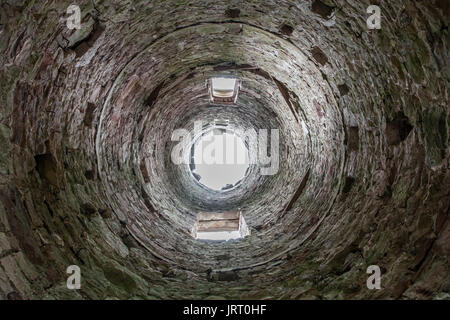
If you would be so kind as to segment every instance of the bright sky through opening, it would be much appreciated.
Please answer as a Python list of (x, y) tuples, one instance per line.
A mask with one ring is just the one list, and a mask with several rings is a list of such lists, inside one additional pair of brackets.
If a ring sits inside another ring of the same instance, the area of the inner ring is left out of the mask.
[(216, 130), (212, 130), (207, 133), (198, 139), (194, 146), (194, 159), (195, 168), (194, 172), (201, 177), (199, 181), (204, 185), (213, 190), (220, 190), (225, 187), (230, 188), (244, 177), (246, 171), (249, 165), (248, 152), (242, 139), (236, 135), (228, 131), (224, 133), (218, 134)]

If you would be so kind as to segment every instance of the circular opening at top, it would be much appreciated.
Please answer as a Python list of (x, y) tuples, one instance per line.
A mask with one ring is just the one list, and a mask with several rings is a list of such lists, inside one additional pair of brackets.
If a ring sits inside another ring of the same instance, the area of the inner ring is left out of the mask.
[(239, 185), (248, 172), (249, 164), (249, 155), (248, 149), (243, 139), (232, 130), (217, 127), (202, 133), (193, 143), (191, 149), (191, 164), (190, 169), (193, 176), (199, 183), (213, 190), (227, 191), (233, 189)]

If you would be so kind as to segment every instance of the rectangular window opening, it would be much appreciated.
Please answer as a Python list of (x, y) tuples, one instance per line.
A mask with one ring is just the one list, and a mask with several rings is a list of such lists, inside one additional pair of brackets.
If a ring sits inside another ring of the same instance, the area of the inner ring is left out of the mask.
[(249, 230), (243, 216), (240, 211), (231, 211), (229, 212), (199, 212), (197, 216), (197, 221), (194, 230), (194, 236), (197, 240), (220, 241), (225, 241), (239, 239), (243, 238), (249, 234)]

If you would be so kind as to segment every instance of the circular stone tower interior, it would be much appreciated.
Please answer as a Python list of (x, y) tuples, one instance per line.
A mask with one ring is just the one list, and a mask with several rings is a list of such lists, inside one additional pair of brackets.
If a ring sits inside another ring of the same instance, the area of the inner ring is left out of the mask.
[[(449, 150), (449, 2), (444, 0), (416, 1), (259, 0), (241, 1), (77, 1), (81, 16), (80, 28), (69, 28), (71, 1), (44, 1), (4, 0), (0, 6), (0, 299), (450, 299)], [(172, 156), (180, 145), (192, 147), (194, 138), (174, 142), (173, 133), (182, 127), (191, 137), (220, 128), (220, 122), (231, 132), (240, 128), (256, 133), (277, 131), (278, 143), (268, 143), (274, 169), (255, 160), (259, 155), (251, 137), (244, 138), (250, 163), (242, 180), (228, 188), (214, 190), (199, 182), (189, 164), (175, 164)], [(195, 237), (199, 212), (225, 213), (238, 210), (248, 230), (244, 237), (230, 241), (201, 241)], [(234, 103), (213, 103), (210, 79), (220, 76), (237, 78), (239, 91)], [(382, 277), (381, 290), (369, 290), (366, 285), (368, 266), (379, 266)], [(81, 289), (67, 289), (67, 267), (76, 265), (81, 270)], [(368, 7), (375, 4), (381, 11), (380, 28), (370, 29)]]

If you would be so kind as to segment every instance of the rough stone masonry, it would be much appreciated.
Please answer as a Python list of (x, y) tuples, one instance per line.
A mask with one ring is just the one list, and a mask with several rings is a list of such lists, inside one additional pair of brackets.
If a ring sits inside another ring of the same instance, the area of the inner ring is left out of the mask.
[[(446, 299), (450, 299), (449, 148), (449, 2), (445, 0), (416, 1), (284, 0), (213, 1), (207, 0), (70, 1), (62, 0), (4, 0), (0, 2), (0, 299)], [(280, 169), (276, 175), (262, 177), (254, 165), (240, 186), (227, 192), (206, 190), (191, 177), (187, 168), (170, 163), (171, 133), (178, 127), (192, 128), (195, 120), (210, 121), (229, 119), (236, 126), (280, 129)], [(196, 241), (190, 234), (199, 211), (225, 211), (240, 208), (252, 235), (241, 240), (218, 243)], [(236, 106), (211, 105), (205, 84), (209, 76), (231, 72), (242, 81)], [(75, 2), (81, 8), (81, 29), (67, 29), (67, 7)], [(373, 3), (381, 8), (381, 29), (368, 30), (366, 8)], [(366, 285), (368, 265), (381, 267), (381, 290), (369, 290)], [(69, 290), (66, 284), (70, 264), (81, 269), (81, 289)]]

